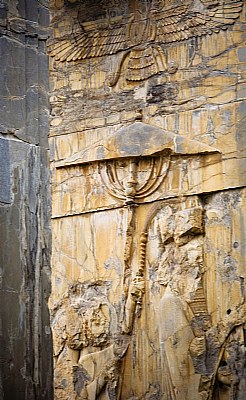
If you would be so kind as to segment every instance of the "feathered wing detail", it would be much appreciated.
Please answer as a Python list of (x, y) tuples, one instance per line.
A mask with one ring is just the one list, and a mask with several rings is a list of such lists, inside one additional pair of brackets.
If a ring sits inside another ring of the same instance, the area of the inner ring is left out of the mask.
[(49, 40), (48, 47), (49, 54), (57, 60), (64, 61), (72, 61), (81, 60), (94, 57), (100, 57), (106, 55), (114, 54), (130, 47), (127, 38), (127, 24), (123, 21), (115, 23), (108, 24), (106, 23), (96, 24), (95, 22), (91, 23), (85, 23), (77, 29), (77, 31), (65, 38), (56, 40), (55, 39)]
[(147, 79), (152, 76), (161, 72), (165, 72), (167, 69), (166, 61), (162, 49), (158, 46), (153, 46), (153, 45), (143, 49), (133, 49), (130, 53), (128, 63), (127, 65), (126, 78), (129, 81), (139, 81)]
[(108, 55), (127, 50), (119, 65), (117, 72), (113, 75), (111, 87), (115, 85), (119, 78), (121, 68), (125, 59), (129, 55), (126, 72), (126, 80), (131, 81), (141, 81), (161, 72), (174, 73), (176, 71), (169, 71), (161, 45), (217, 32), (221, 29), (225, 29), (237, 19), (242, 9), (243, 1), (237, 0), (199, 0), (195, 1), (187, 0), (182, 5), (174, 7), (171, 2), (169, 6), (164, 6), (150, 12), (147, 18), (140, 17), (136, 14), (131, 14), (128, 19), (121, 17), (116, 17), (110, 21), (106, 19), (98, 21), (87, 22), (77, 26), (71, 35), (58, 39), (51, 39), (48, 45), (49, 54), (57, 60), (64, 61), (75, 61)]
[(221, 29), (225, 29), (228, 25), (233, 24), (238, 17), (242, 9), (243, 2), (236, 0), (201, 0), (201, 4), (204, 6), (202, 11), (186, 7), (185, 11), (182, 11), (182, 6), (168, 9), (160, 12), (156, 11), (153, 16), (156, 22), (156, 41), (159, 43), (168, 43), (180, 41), (188, 39), (192, 37), (196, 37), (217, 32)]
[[(191, 7), (191, 3), (175, 7), (163, 8), (159, 11), (153, 11), (151, 17), (152, 23), (155, 27), (155, 40), (151, 37), (142, 39), (147, 43), (155, 41), (160, 44), (180, 41), (195, 37), (213, 33), (222, 29), (235, 22), (239, 15), (242, 9), (243, 1), (237, 0), (200, 0), (201, 9), (197, 10)], [(73, 61), (113, 54), (134, 47), (129, 35), (131, 24), (134, 19), (134, 14), (129, 20), (122, 19), (124, 18), (108, 21), (91, 22), (85, 23), (71, 35), (66, 38), (55, 40), (55, 39), (49, 41), (48, 48), (50, 55), (61, 61)]]

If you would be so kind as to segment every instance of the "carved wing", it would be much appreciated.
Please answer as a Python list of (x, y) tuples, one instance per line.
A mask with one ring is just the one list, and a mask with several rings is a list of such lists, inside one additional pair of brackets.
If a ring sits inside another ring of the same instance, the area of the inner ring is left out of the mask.
[(128, 26), (126, 21), (123, 20), (112, 23), (105, 22), (100, 24), (95, 22), (85, 23), (77, 28), (75, 32), (61, 40), (50, 40), (48, 47), (49, 54), (57, 60), (64, 61), (73, 61), (113, 54), (126, 49), (129, 47), (127, 38)]
[[(221, 29), (226, 29), (228, 25), (233, 24), (238, 17), (242, 9), (243, 1), (237, 0), (198, 0), (195, 2), (188, 0), (181, 5), (174, 7), (168, 7), (164, 6), (151, 12), (151, 22), (154, 28), (155, 35), (149, 34), (149, 42), (155, 40), (158, 44), (175, 42), (212, 33), (217, 32)], [(48, 51), (56, 60), (65, 61), (73, 61), (113, 54), (134, 47), (131, 37), (131, 25), (136, 16), (131, 15), (131, 18), (127, 20), (121, 17), (110, 20), (103, 20), (83, 23), (77, 27), (72, 34), (62, 39), (51, 40), (48, 45)], [(148, 41), (145, 35), (142, 40)]]
[(236, 0), (201, 0), (199, 6), (200, 7), (187, 7), (184, 11), (184, 6), (176, 7), (161, 11), (155, 11), (153, 16), (156, 22), (156, 40), (160, 43), (169, 43), (189, 39), (187, 38), (196, 37), (217, 32), (221, 29), (225, 29), (228, 25), (233, 24), (238, 17), (242, 9), (243, 2)]

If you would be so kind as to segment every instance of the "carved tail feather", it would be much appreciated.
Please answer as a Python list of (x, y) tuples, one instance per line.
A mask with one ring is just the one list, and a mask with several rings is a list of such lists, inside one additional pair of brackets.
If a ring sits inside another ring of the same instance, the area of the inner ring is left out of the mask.
[(117, 67), (117, 70), (109, 75), (107, 82), (110, 87), (112, 87), (116, 85), (120, 77), (122, 66), (126, 58), (129, 53), (129, 51), (125, 51), (127, 52), (123, 52), (123, 54), (119, 63)]
[(158, 46), (150, 46), (146, 48), (139, 48), (133, 49), (130, 53), (127, 67), (126, 78), (129, 81), (139, 81), (144, 80), (158, 73), (167, 71), (167, 65), (162, 49)]

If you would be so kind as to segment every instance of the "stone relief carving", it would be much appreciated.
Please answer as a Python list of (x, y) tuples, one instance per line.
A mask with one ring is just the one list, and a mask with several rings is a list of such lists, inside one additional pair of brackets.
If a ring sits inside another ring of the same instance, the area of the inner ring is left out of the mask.
[[(122, 380), (124, 376), (124, 359), (131, 340), (135, 318), (141, 316), (141, 309), (146, 289), (146, 259), (150, 228), (154, 225), (154, 239), (160, 252), (150, 267), (155, 269), (160, 287), (164, 288), (159, 307), (159, 350), (161, 358), (162, 378), (162, 388), (150, 390), (158, 399), (161, 392), (163, 399), (191, 399), (196, 387), (197, 399), (205, 400), (230, 400), (235, 393), (236, 398), (241, 400), (245, 389), (239, 375), (245, 359), (245, 349), (244, 328), (246, 312), (245, 306), (229, 314), (227, 319), (212, 327), (208, 312), (203, 277), (205, 272), (204, 257), (204, 209), (198, 196), (191, 196), (174, 200), (160, 201), (150, 207), (138, 239), (137, 270), (132, 268), (134, 237), (136, 240), (136, 204), (127, 204), (127, 218), (124, 254), (125, 269), (123, 275), (123, 317), (117, 316), (116, 311), (109, 301), (107, 284), (100, 281), (88, 284), (77, 284), (72, 287), (61, 307), (57, 306), (53, 320), (54, 343), (56, 362), (62, 362), (62, 356), (68, 352), (69, 361), (72, 365), (71, 372), (73, 379), (74, 390), (79, 398), (93, 400), (98, 398), (107, 399), (117, 399), (121, 390)], [(149, 393), (140, 398), (148, 398)]]
[[(244, 306), (228, 315), (228, 319), (213, 325), (208, 311), (204, 275), (206, 271), (204, 259), (204, 209), (200, 198), (196, 195), (184, 197), (180, 195), (173, 199), (159, 200), (150, 205), (143, 202), (168, 176), (170, 163), (174, 155), (201, 156), (218, 151), (212, 147), (171, 134), (140, 122), (135, 123), (121, 129), (105, 140), (74, 155), (61, 166), (96, 163), (102, 183), (109, 195), (121, 200), (120, 211), (124, 222), (121, 227), (122, 233), (121, 261), (123, 265), (119, 280), (123, 281), (116, 289), (122, 290), (117, 308), (109, 300), (110, 289), (103, 280), (88, 284), (75, 284), (54, 312), (53, 323), (55, 355), (57, 364), (69, 363), (73, 389), (78, 399), (119, 399), (125, 375), (124, 367), (134, 336), (140, 335), (139, 328), (144, 317), (143, 309), (149, 313), (147, 294), (150, 292), (148, 267), (155, 271), (155, 282), (160, 294), (156, 309), (158, 314), (156, 344), (161, 361), (161, 378), (152, 385), (148, 391), (142, 390), (140, 398), (132, 394), (132, 399), (162, 398), (168, 400), (187, 400), (193, 398), (204, 400), (230, 400), (236, 392), (239, 400), (244, 388), (239, 372), (244, 360), (244, 336), (245, 310)], [(148, 253), (151, 239), (158, 250), (150, 264)], [(92, 247), (98, 245), (97, 237)], [(154, 233), (150, 239), (151, 228)]]
[(128, 347), (128, 342), (126, 337), (120, 341), (116, 339), (112, 345), (100, 351), (96, 351), (83, 356), (79, 360), (78, 365), (75, 369), (76, 372), (83, 370), (86, 374), (86, 381), (82, 389), (79, 394), (81, 399), (88, 400), (93, 400), (98, 399), (100, 394), (105, 399), (116, 399), (120, 389), (121, 381), (122, 359)]
[(139, 318), (142, 305), (143, 296), (145, 291), (146, 269), (146, 247), (148, 243), (148, 233), (150, 225), (157, 219), (157, 238), (160, 251), (156, 265), (159, 283), (166, 288), (159, 307), (159, 330), (160, 350), (162, 362), (163, 392), (164, 399), (188, 399), (194, 392), (194, 387), (199, 385), (199, 375), (195, 375), (195, 367), (197, 360), (199, 364), (205, 362), (206, 346), (205, 332), (210, 328), (210, 319), (208, 313), (202, 278), (204, 272), (203, 253), (203, 211), (200, 201), (195, 197), (168, 204), (158, 203), (152, 207), (146, 219), (139, 241), (139, 256), (137, 273), (133, 274), (125, 306), (125, 318), (123, 322), (123, 333), (131, 333), (135, 315)]
[(192, 395), (194, 388), (197, 384), (197, 378), (194, 373), (189, 352), (194, 351), (199, 357), (200, 363), (205, 354), (205, 338), (204, 333), (210, 326), (210, 321), (207, 309), (202, 277), (204, 272), (203, 253), (203, 214), (202, 207), (198, 198), (194, 197), (175, 204), (166, 206), (158, 214), (158, 223), (157, 228), (159, 236), (159, 243), (160, 253), (156, 265), (159, 283), (165, 287), (165, 291), (161, 299), (159, 311), (160, 315), (159, 334), (162, 364), (164, 384), (164, 399), (187, 399)]
[[(172, 74), (179, 68), (173, 60), (168, 60), (163, 46), (191, 38), (214, 33), (226, 28), (235, 22), (241, 11), (243, 2), (236, 0), (222, 0), (218, 1), (202, 0), (197, 1), (189, 0), (180, 2), (172, 1), (142, 1), (136, 0), (130, 3), (131, 13), (127, 17), (125, 14), (112, 16), (112, 1), (108, 8), (109, 12), (105, 18), (94, 21), (84, 22), (79, 21), (79, 12), (77, 22), (72, 34), (60, 40), (51, 40), (49, 47), (50, 55), (63, 62), (81, 60), (119, 53), (122, 54), (117, 70), (110, 78), (109, 85), (114, 86), (118, 81), (123, 63), (127, 58), (126, 81), (141, 81), (161, 72)], [(105, 3), (96, 6), (105, 10)]]
[(160, 204), (155, 206), (146, 222), (147, 227), (153, 225), (158, 242), (159, 254), (151, 267), (156, 270), (159, 283), (165, 290), (160, 302), (159, 311), (159, 335), (163, 377), (163, 399), (172, 400), (194, 398), (194, 388), (197, 388), (196, 397), (203, 400), (236, 399), (243, 399), (245, 394), (245, 326), (246, 316), (244, 303), (237, 311), (229, 312), (227, 318), (213, 326), (207, 309), (206, 290), (203, 277), (206, 270), (204, 263), (204, 213), (201, 201), (196, 195), (185, 199)]
[(108, 293), (108, 288), (103, 281), (86, 284), (76, 284), (72, 286), (61, 306), (57, 305), (53, 313), (53, 323), (52, 323), (54, 346), (54, 352), (56, 364), (63, 362), (64, 356), (71, 369), (69, 373), (73, 378), (74, 391), (79, 399), (93, 400), (98, 398), (99, 395), (103, 395), (105, 399), (117, 399), (116, 394), (120, 386), (121, 377), (122, 359), (129, 345), (129, 338), (117, 333), (117, 316), (114, 308), (109, 302), (107, 297)]
[[(66, 259), (58, 256), (63, 244), (54, 249), (61, 267), (56, 269), (57, 281), (64, 268), (68, 284), (74, 279), (80, 281), (101, 277), (105, 282), (118, 282), (106, 293), (96, 294), (88, 287), (88, 297), (77, 288), (55, 313), (54, 324), (57, 370), (71, 366), (69, 373), (60, 374), (59, 385), (70, 374), (71, 395), (65, 389), (61, 398), (79, 399), (176, 400), (244, 400), (246, 391), (243, 375), (245, 368), (245, 305), (238, 306), (244, 295), (240, 272), (235, 272), (243, 257), (241, 247), (229, 254), (231, 242), (238, 245), (244, 236), (239, 230), (236, 218), (231, 223), (222, 211), (208, 233), (206, 200), (211, 205), (212, 192), (232, 187), (233, 178), (227, 178), (228, 172), (215, 156), (217, 145), (224, 156), (230, 151), (230, 160), (238, 139), (234, 141), (234, 124), (237, 133), (238, 101), (234, 102), (236, 87), (239, 93), (243, 51), (241, 13), (244, 2), (239, 0), (93, 0), (66, 0), (62, 12), (54, 11), (55, 39), (50, 40), (49, 51), (54, 60), (55, 94), (63, 96), (64, 101), (57, 99), (53, 104), (66, 112), (60, 124), (53, 128), (57, 156), (54, 163), (58, 178), (55, 215), (60, 239), (70, 227), (59, 223), (71, 218), (71, 232), (77, 231), (73, 249)], [(235, 256), (235, 266), (229, 263), (225, 273), (223, 257)], [(216, 200), (213, 213), (217, 213), (220, 200)], [(119, 268), (114, 269), (117, 254)], [(214, 242), (214, 247), (207, 246), (207, 241)], [(80, 249), (80, 240), (87, 242)], [(117, 86), (114, 91), (105, 86)], [(221, 256), (206, 256), (210, 252)], [(224, 285), (222, 278), (229, 280)]]
[[(102, 163), (99, 166), (99, 170), (103, 184), (110, 195), (124, 201), (126, 205), (132, 202), (139, 202), (144, 198), (152, 194), (160, 185), (165, 178), (170, 164), (170, 156), (166, 157), (153, 157), (146, 160), (134, 159), (130, 159), (126, 161), (117, 161)], [(121, 172), (121, 177), (118, 176)]]
[(78, 284), (73, 287), (71, 287), (68, 295), (61, 308), (57, 306), (53, 320), (55, 336), (54, 345), (55, 357), (59, 357), (65, 346), (66, 346), (74, 350), (80, 350), (88, 346), (99, 347), (109, 343), (110, 321), (110, 305), (103, 290), (103, 286), (101, 282), (89, 285), (84, 285)]
[(245, 373), (246, 369), (245, 360), (245, 332), (246, 312), (245, 303), (237, 309), (233, 311), (222, 321), (208, 329), (205, 335), (206, 339), (206, 368), (196, 368), (196, 372), (201, 373), (199, 392), (202, 399), (211, 400), (228, 400), (233, 398), (241, 400), (245, 397), (246, 386), (245, 385)]

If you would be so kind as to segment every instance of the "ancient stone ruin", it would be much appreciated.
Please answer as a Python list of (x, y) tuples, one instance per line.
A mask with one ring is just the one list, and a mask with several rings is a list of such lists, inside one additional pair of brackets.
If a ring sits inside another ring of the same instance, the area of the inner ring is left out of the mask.
[[(26, 303), (24, 311), (19, 299), (16, 317), (21, 314), (29, 337), (37, 338), (29, 345), (24, 364), (34, 366), (22, 380), (23, 393), (18, 398), (18, 383), (10, 392), (11, 378), (6, 381), (7, 366), (1, 369), (2, 399), (96, 400), (246, 400), (246, 312), (245, 293), (246, 263), (245, 84), (246, 59), (245, 36), (245, 2), (237, 0), (71, 0), (32, 1), (32, 9), (38, 9), (36, 21), (31, 14), (20, 15), (20, 1), (12, 1), (6, 15), (5, 36), (12, 46), (16, 46), (16, 37), (26, 36), (21, 50), (50, 61), (49, 69), (50, 85), (48, 90), (48, 65), (43, 63), (35, 81), (28, 81), (34, 60), (25, 56), (26, 91), (40, 90), (38, 112), (32, 115), (34, 104), (22, 103), (28, 119), (22, 134), (18, 115), (16, 127), (6, 120), (0, 139), (0, 150), (5, 155), (1, 164), (0, 211), (4, 216), (1, 226), (6, 233), (11, 224), (23, 221), (19, 228), (19, 248), (21, 272), (15, 293)], [(43, 126), (43, 115), (48, 113), (46, 96), (50, 91), (50, 114), (49, 147), (47, 125)], [(28, 126), (35, 120), (45, 140), (34, 140), (35, 129)], [(49, 215), (48, 167), (51, 175), (52, 211)], [(11, 279), (3, 272), (6, 282), (1, 293), (4, 299)], [(11, 243), (7, 239), (3, 254), (10, 254)], [(40, 20), (44, 7), (51, 22)], [(15, 95), (15, 91), (6, 87), (6, 97)], [(49, 223), (52, 227), (52, 252), (50, 248)], [(26, 391), (28, 377), (34, 392)], [(16, 258), (14, 254), (8, 261), (9, 268)], [(13, 357), (13, 372), (19, 365)], [(1, 330), (7, 339), (6, 327), (4, 323)], [(47, 297), (51, 323), (47, 319)], [(11, 331), (14, 344), (16, 328)], [(13, 216), (17, 206), (20, 216)], [(50, 360), (53, 345), (53, 366)], [(4, 349), (2, 359), (8, 359)]]

